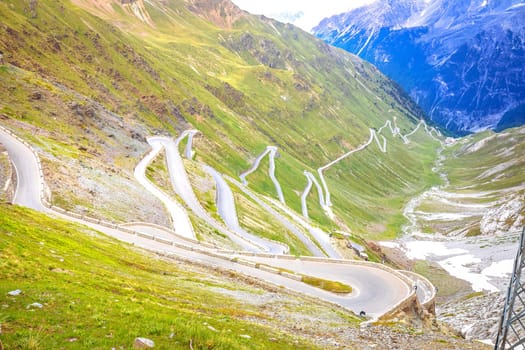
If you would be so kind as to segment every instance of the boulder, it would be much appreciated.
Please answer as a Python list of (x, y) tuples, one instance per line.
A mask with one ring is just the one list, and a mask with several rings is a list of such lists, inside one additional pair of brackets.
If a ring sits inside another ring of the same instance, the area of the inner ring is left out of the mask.
[(30, 304), (25, 308), (28, 309), (37, 308), (41, 308), (44, 306), (41, 303), (35, 302), (31, 304)]
[(23, 292), (19, 289), (18, 289), (11, 291), (7, 293), (10, 296), (17, 296), (21, 294)]
[(155, 344), (153, 340), (146, 338), (141, 337), (137, 337), (134, 341), (133, 346), (134, 349), (145, 349), (154, 348)]

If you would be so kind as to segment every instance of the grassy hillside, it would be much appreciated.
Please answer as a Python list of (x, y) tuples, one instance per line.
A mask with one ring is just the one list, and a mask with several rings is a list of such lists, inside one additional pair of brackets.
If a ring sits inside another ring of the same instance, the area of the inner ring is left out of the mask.
[[(176, 134), (190, 126), (203, 132), (196, 142), (197, 158), (234, 177), (249, 166), (254, 157), (268, 145), (280, 147), (277, 171), (288, 205), (300, 212), (299, 196), (306, 184), (304, 169), (312, 171), (365, 142), (370, 127), (378, 128), (395, 115), (401, 129), (406, 132), (414, 128), (420, 112), (396, 86), (370, 65), (347, 53), (330, 47), (297, 28), (242, 12), (227, 1), (152, 1), (123, 4), (119, 1), (67, 0), (41, 0), (32, 8), (24, 2), (0, 3), (0, 16), (6, 19), (0, 29), (0, 48), (4, 58), (0, 70), (0, 112), (2, 123), (35, 145), (39, 150), (54, 203), (75, 210), (120, 221), (145, 220), (168, 224), (162, 206), (135, 183), (132, 174), (133, 167), (148, 148), (144, 138), (151, 134)], [(312, 218), (327, 229), (347, 229), (371, 237), (390, 237), (398, 233), (402, 220), (400, 211), (407, 198), (436, 181), (430, 170), (436, 145), (423, 132), (408, 148), (399, 140), (389, 140), (389, 152), (383, 154), (372, 147), (358, 156), (349, 158), (326, 173), (339, 223), (331, 222), (318, 206), (314, 192), (308, 199)], [(250, 187), (263, 194), (275, 197), (264, 167), (249, 177)]]
[(525, 179), (524, 171), (525, 165), (525, 127), (509, 129), (499, 133), (489, 131), (468, 137), (447, 150), (446, 155), (445, 169), (454, 188), (474, 191), (489, 191), (509, 189), (522, 186)]
[[(319, 316), (319, 322), (329, 321), (332, 327), (357, 325), (357, 317), (310, 302), (304, 307), (305, 301), (271, 288), (263, 288), (251, 280), (229, 273), (222, 273), (180, 261), (165, 260), (119, 243), (85, 227), (49, 218), (41, 214), (18, 207), (0, 204), (0, 215), (0, 309), (1, 341), (6, 349), (85, 349), (130, 348), (136, 336), (146, 337), (155, 341), (157, 349), (188, 349), (191, 339), (194, 349), (274, 349), (317, 348), (309, 339), (318, 327), (312, 327), (307, 333), (292, 331), (295, 318)], [(22, 294), (10, 297), (7, 293), (20, 288)], [(34, 303), (40, 303), (42, 307), (28, 307)]]

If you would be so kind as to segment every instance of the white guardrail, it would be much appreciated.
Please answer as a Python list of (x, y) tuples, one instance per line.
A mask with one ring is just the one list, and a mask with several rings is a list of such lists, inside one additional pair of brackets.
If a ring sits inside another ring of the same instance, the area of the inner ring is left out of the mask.
[[(31, 145), (4, 127), (0, 125), (0, 129), (18, 140), (31, 150), (37, 162), (41, 182), (40, 197), (42, 204), (50, 210), (77, 219), (148, 239), (164, 244), (187, 250), (201, 253), (210, 256), (231, 261), (240, 264), (283, 276), (295, 280), (300, 281), (302, 277), (299, 275), (293, 274), (262, 264), (240, 259), (234, 255), (240, 255), (262, 257), (270, 257), (279, 259), (311, 261), (322, 263), (334, 263), (367, 266), (384, 270), (394, 275), (407, 284), (411, 291), (409, 295), (395, 305), (383, 315), (390, 314), (405, 307), (407, 303), (418, 302), (412, 287), (414, 280), (405, 274), (382, 264), (367, 261), (339, 259), (305, 256), (281, 255), (266, 253), (255, 253), (239, 251), (218, 249), (213, 245), (177, 235), (177, 239), (187, 242), (188, 244), (181, 243), (171, 240), (124, 227), (130, 225), (150, 226), (156, 229), (160, 229), (176, 236), (175, 232), (166, 228), (155, 224), (139, 222), (117, 224), (70, 211), (51, 204), (45, 197), (45, 182), (42, 167), (38, 154)], [(434, 302), (436, 292), (434, 286), (424, 277), (414, 273), (418, 280), (423, 281), (431, 287), (432, 293), (432, 297), (424, 302), (423, 306)]]
[(409, 276), (413, 280), (419, 283), (424, 285), (424, 289), (430, 292), (430, 295), (426, 297), (424, 301), (420, 303), (424, 308), (428, 309), (435, 306), (435, 298), (437, 294), (437, 290), (435, 286), (425, 277), (412, 271), (400, 270), (399, 273)]

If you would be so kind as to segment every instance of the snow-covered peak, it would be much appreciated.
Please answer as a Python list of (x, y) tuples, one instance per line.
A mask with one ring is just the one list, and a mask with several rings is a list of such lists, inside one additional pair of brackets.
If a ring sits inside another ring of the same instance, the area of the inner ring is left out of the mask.
[(500, 0), (496, 1), (490, 0), (476, 0), (456, 1), (452, 2), (447, 0), (428, 0), (425, 7), (418, 13), (413, 14), (402, 26), (406, 27), (426, 26), (430, 27), (448, 28), (462, 24), (460, 22), (464, 22), (466, 18), (474, 21), (488, 15), (496, 15), (514, 6), (522, 5), (524, 1), (512, 0)]
[(318, 26), (313, 28), (313, 32), (317, 34), (325, 28), (330, 28), (334, 30), (351, 26), (360, 27), (378, 28), (383, 27), (397, 27), (413, 15), (420, 12), (426, 7), (426, 3), (433, 0), (379, 0), (370, 4), (353, 10), (349, 12), (323, 19)]
[(371, 4), (340, 14), (325, 19), (312, 31), (317, 34), (327, 27), (334, 30), (349, 26), (375, 28), (381, 27), (400, 28), (423, 27), (451, 28), (458, 25), (458, 22), (463, 21), (467, 18), (478, 19), (487, 15), (494, 15), (525, 5), (525, 0), (466, 0), (460, 1), (438, 0), (378, 0)]

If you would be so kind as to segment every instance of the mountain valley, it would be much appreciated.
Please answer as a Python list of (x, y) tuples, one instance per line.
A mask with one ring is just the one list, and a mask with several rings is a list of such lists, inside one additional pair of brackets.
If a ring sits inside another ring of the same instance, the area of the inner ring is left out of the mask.
[[(482, 304), (506, 288), (509, 270), (495, 268), (514, 257), (516, 241), (525, 222), (524, 127), (497, 132), (488, 131), (457, 139), (447, 138), (401, 88), (370, 64), (295, 27), (242, 11), (229, 1), (179, 0), (43, 0), (0, 2), (0, 109), (0, 215), (0, 304), (0, 348), (130, 348), (136, 336), (152, 338), (158, 348), (241, 349), (321, 348), (326, 349), (480, 349), (493, 332), (471, 326), (467, 341), (456, 336), (474, 320), (458, 307), (467, 298)], [(475, 257), (468, 272), (487, 277), (481, 288), (456, 271), (464, 265), (443, 262), (455, 254), (425, 255), (424, 244), (432, 250), (441, 245)], [(479, 273), (492, 266), (496, 273)]]

